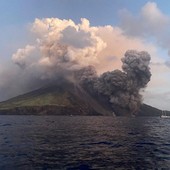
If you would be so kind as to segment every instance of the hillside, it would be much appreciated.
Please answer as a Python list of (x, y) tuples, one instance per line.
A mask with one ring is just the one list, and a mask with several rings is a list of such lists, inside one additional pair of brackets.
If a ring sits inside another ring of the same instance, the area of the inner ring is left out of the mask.
[(158, 109), (153, 107), (146, 104), (143, 104), (140, 109), (138, 113), (138, 116), (161, 116), (162, 112), (162, 111)]
[[(162, 114), (162, 110), (155, 108), (146, 104), (143, 104), (140, 109), (138, 113), (138, 116), (161, 116)], [(170, 115), (170, 111), (167, 111), (166, 109), (166, 114), (169, 115)]]
[(26, 94), (22, 95), (16, 97), (0, 103), (0, 114), (40, 114), (65, 115), (112, 115), (111, 111), (104, 107), (92, 97), (87, 93), (79, 86), (77, 86), (72, 83), (65, 81), (61, 81), (49, 86), (36, 90)]
[[(13, 98), (6, 101), (0, 103), (0, 114), (33, 115), (31, 114), (38, 115), (94, 115), (113, 116), (113, 112), (118, 116), (122, 116), (126, 115), (123, 110), (116, 108), (111, 108), (109, 104), (103, 99), (98, 96), (92, 96), (88, 93), (81, 87), (79, 86), (64, 80), (61, 81), (42, 88), (36, 90)], [(162, 113), (162, 111), (151, 106), (143, 104), (138, 112), (137, 116), (160, 116)]]

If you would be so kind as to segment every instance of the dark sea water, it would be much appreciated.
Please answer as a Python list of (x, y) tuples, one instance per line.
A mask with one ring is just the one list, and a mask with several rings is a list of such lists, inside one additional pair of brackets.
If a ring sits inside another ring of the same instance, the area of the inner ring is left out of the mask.
[(0, 170), (7, 169), (12, 170), (19, 169), (26, 170), (37, 169), (76, 170), (80, 169), (84, 170), (89, 169), (97, 170), (100, 169), (105, 170), (114, 169), (127, 170), (140, 169), (170, 169), (170, 119), (152, 118), (148, 118), (98, 117), (84, 117), (77, 116), (73, 117), (47, 116), (0, 116)]

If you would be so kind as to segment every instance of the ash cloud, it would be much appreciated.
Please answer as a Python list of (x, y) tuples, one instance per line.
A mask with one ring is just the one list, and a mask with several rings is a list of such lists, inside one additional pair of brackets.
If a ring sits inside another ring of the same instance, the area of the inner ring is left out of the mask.
[[(94, 68), (90, 67), (87, 67), (79, 72), (82, 76), (79, 80), (82, 80), (85, 85), (90, 84), (90, 88), (94, 88), (94, 93), (99, 94), (104, 97), (109, 101), (113, 108), (117, 108), (117, 107), (121, 109), (126, 110), (127, 114), (136, 114), (139, 109), (140, 106), (142, 101), (142, 97), (140, 94), (140, 90), (146, 87), (147, 84), (150, 80), (151, 75), (150, 70), (149, 64), (150, 62), (150, 56), (147, 52), (141, 51), (143, 52), (138, 52), (134, 50), (130, 50), (125, 53), (125, 55), (122, 59), (122, 63), (123, 63), (122, 67), (123, 71), (117, 70), (112, 71), (103, 73), (101, 76), (97, 77), (96, 72), (95, 74)], [(90, 92), (92, 92), (91, 89)]]

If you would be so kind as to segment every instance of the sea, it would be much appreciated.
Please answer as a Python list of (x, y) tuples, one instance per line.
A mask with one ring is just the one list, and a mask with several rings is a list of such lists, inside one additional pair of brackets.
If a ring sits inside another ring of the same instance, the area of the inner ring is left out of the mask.
[(136, 117), (132, 118), (128, 117), (115, 117), (93, 116), (0, 116), (0, 170), (47, 170), (116, 170), (140, 170), (157, 169), (170, 170), (170, 119), (162, 119), (158, 117)]

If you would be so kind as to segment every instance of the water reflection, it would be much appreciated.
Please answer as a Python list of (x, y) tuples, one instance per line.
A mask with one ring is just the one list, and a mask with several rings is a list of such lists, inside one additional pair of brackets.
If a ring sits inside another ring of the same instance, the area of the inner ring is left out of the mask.
[(109, 117), (81, 117), (77, 116), (73, 117), (45, 116), (1, 116), (0, 123), (0, 169), (50, 169), (132, 169), (152, 169), (159, 168), (170, 169), (170, 138), (169, 134), (170, 126), (169, 127), (170, 120), (162, 121), (162, 119), (156, 118), (125, 118), (121, 117), (117, 118)]

